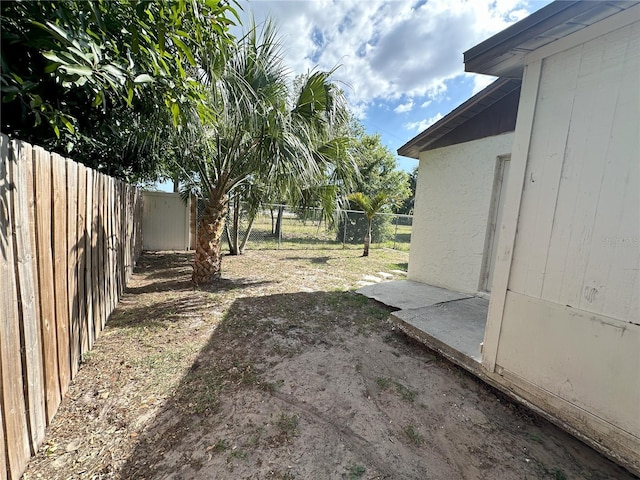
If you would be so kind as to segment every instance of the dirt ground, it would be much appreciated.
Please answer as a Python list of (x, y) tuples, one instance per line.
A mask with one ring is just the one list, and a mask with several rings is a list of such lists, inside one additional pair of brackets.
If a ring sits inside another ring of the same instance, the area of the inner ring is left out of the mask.
[(386, 322), (390, 310), (353, 292), (364, 277), (386, 272), (400, 280), (408, 255), (388, 250), (374, 250), (369, 258), (360, 257), (360, 250), (290, 251), (248, 251), (243, 257), (225, 257), (223, 280), (213, 287), (197, 289), (190, 284), (190, 254), (173, 252), (144, 254), (124, 296), (92, 352), (84, 356), (82, 366), (48, 432), (45, 442), (26, 470), (23, 479), (447, 479), (629, 479), (634, 477), (574, 438), (507, 399), (421, 345), (396, 331)]

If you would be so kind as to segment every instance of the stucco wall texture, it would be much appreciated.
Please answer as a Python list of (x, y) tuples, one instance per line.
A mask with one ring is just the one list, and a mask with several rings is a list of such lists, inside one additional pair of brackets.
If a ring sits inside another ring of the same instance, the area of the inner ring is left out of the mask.
[(490, 207), (498, 156), (510, 154), (513, 140), (513, 132), (423, 152), (420, 157), (408, 274), (408, 279), (471, 294), (478, 292), (480, 285)]

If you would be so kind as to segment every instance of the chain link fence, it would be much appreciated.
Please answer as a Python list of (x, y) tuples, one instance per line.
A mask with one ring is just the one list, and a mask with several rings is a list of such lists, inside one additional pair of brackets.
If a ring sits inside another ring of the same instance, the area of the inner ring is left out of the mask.
[[(246, 249), (294, 249), (363, 248), (364, 238), (367, 228), (367, 220), (362, 211), (340, 210), (334, 219), (328, 219), (321, 209), (296, 210), (286, 205), (271, 205), (260, 210), (253, 221), (246, 245)], [(413, 216), (409, 215), (379, 213), (374, 216), (372, 228), (371, 248), (389, 248), (409, 252)], [(229, 235), (233, 238), (235, 234), (233, 222), (234, 215), (233, 208), (230, 207), (223, 239), (226, 245), (229, 241)], [(246, 234), (249, 219), (245, 209), (241, 207), (239, 214), (239, 237), (241, 241)], [(199, 225), (200, 215), (203, 209), (203, 200), (198, 200), (198, 216), (196, 226)]]

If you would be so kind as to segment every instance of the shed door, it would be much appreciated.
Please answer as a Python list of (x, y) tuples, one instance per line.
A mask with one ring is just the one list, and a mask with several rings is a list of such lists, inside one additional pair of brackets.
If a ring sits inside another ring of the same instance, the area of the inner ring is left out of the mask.
[(501, 230), (503, 209), (511, 157), (507, 156), (499, 157), (492, 204), (492, 210), (490, 216), (490, 222), (488, 228), (488, 245), (486, 251), (486, 256), (484, 272), (484, 281), (483, 290), (490, 293), (493, 282), (493, 276), (497, 251), (500, 228)]

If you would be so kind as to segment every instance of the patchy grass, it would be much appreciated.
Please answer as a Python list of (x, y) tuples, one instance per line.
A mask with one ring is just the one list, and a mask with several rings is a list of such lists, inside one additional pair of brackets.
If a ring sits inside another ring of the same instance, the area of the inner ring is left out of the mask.
[(567, 477), (565, 473), (560, 469), (556, 468), (553, 472), (555, 480), (567, 480)]
[(213, 447), (213, 451), (217, 452), (221, 452), (229, 449), (230, 447), (229, 442), (225, 439), (219, 439), (215, 444)]
[(380, 388), (384, 390), (388, 389), (392, 385), (392, 381), (391, 380), (386, 378), (378, 377), (377, 379), (376, 377), (376, 382)]
[(282, 436), (289, 441), (298, 435), (299, 431), (299, 416), (295, 414), (288, 414), (282, 411), (275, 423), (275, 424), (279, 431)]
[(413, 425), (407, 425), (403, 430), (406, 435), (413, 444), (417, 445), (421, 445), (423, 442), (423, 437), (418, 433)]
[(365, 467), (361, 465), (356, 464), (354, 465), (349, 465), (347, 468), (347, 474), (346, 478), (349, 480), (359, 480), (364, 475), (366, 471)]
[(467, 373), (465, 372), (460, 368), (458, 368), (456, 374), (458, 378), (460, 383), (463, 387), (467, 387)]
[(534, 442), (541, 444), (543, 444), (543, 440), (542, 439), (539, 435), (535, 434), (529, 434), (529, 439)]
[[(327, 229), (324, 221), (319, 225), (317, 220), (305, 220), (294, 217), (284, 216), (282, 227), (282, 237), (280, 243), (280, 249), (314, 249), (327, 250), (348, 248), (362, 251), (363, 245), (359, 243), (343, 245), (337, 238), (342, 238), (335, 229)], [(254, 250), (278, 249), (278, 239), (271, 233), (272, 229), (271, 219), (269, 215), (258, 215), (254, 222), (248, 246)], [(408, 225), (390, 225), (391, 239), (378, 243), (374, 237), (371, 247), (373, 249), (394, 248), (400, 251), (409, 252), (412, 227)]]
[(247, 457), (247, 453), (243, 450), (239, 449), (235, 448), (237, 449), (232, 449), (229, 454), (229, 459), (235, 458), (242, 459), (246, 459)]
[(387, 390), (393, 388), (395, 392), (404, 400), (408, 402), (413, 402), (417, 396), (417, 392), (410, 389), (404, 385), (392, 379), (379, 377), (375, 381), (382, 390)]

